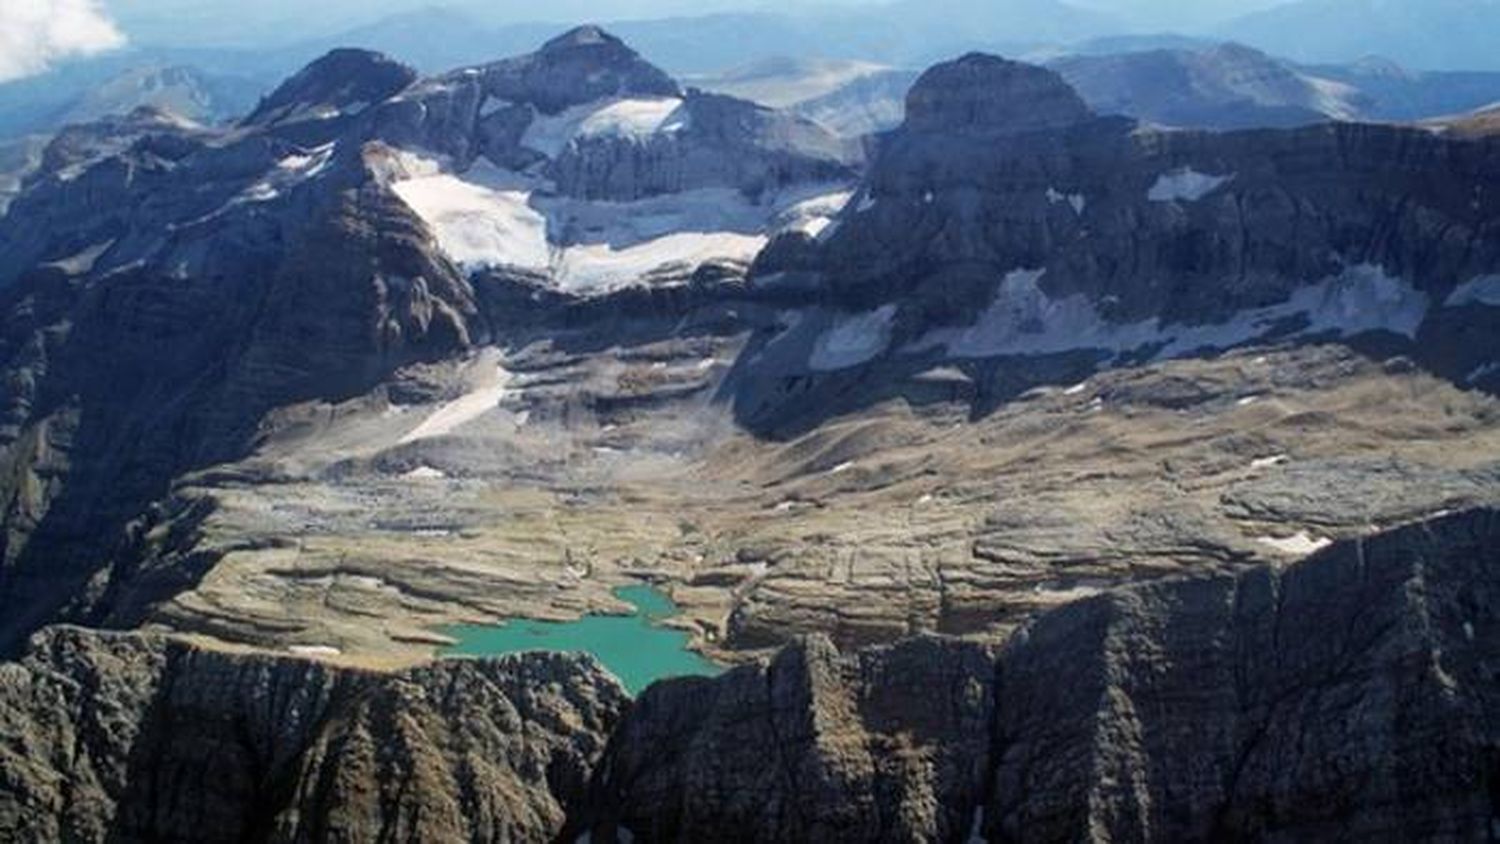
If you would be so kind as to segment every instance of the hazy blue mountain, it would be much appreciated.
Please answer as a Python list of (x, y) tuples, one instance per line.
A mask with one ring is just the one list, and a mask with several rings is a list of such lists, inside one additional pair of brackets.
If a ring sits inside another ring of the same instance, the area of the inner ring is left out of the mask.
[(1310, 62), (1344, 62), (1370, 55), (1386, 56), (1406, 66), (1428, 70), (1500, 70), (1500, 50), (1496, 50), (1496, 36), (1500, 31), (1500, 2), (1490, 0), (1299, 0), (1288, 4), (1241, 17), (1219, 29), (1221, 35), (1263, 48), (1296, 60)]
[[(1087, 43), (1074, 52), (1037, 56), (1075, 87), (1092, 108), (1103, 113), (1127, 115), (1160, 125), (1220, 129), (1297, 126), (1331, 120), (1418, 121), (1468, 113), (1500, 102), (1500, 73), (1477, 71), (1451, 72), (1411, 71), (1389, 60), (1369, 59), (1349, 64), (1308, 65), (1292, 62), (1243, 45), (1169, 39), (1106, 39)], [(705, 82), (753, 99), (767, 97), (848, 137), (892, 129), (902, 121), (906, 91), (916, 77), (912, 71), (889, 69), (853, 73), (853, 66), (791, 61), (741, 70)], [(1152, 44), (1159, 41), (1189, 45), (1181, 48), (1138, 49), (1119, 52), (1102, 51), (1106, 45)], [(852, 78), (827, 88), (837, 71), (854, 74)]]

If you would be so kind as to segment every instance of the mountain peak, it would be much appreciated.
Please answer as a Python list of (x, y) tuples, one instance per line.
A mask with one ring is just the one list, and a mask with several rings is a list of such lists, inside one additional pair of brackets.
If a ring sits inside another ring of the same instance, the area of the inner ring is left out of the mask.
[(1086, 121), (1093, 114), (1081, 97), (1055, 71), (982, 53), (971, 53), (956, 60), (934, 66), (918, 79), (907, 97), (907, 128), (916, 131), (1011, 133), (1058, 128)]
[(615, 96), (681, 96), (680, 86), (667, 74), (648, 62), (622, 40), (593, 24), (572, 29), (547, 42), (536, 53), (491, 65), (488, 70), (493, 95), (517, 102), (530, 102), (545, 113), (555, 113), (570, 106)]
[(341, 48), (333, 50), (309, 64), (268, 95), (245, 121), (246, 125), (275, 123), (295, 114), (314, 108), (325, 107), (337, 110), (360, 103), (368, 104), (382, 101), (408, 86), (418, 78), (416, 71), (381, 53), (361, 49)]
[(588, 24), (576, 27), (548, 41), (541, 49), (542, 53), (605, 45), (613, 47), (625, 47), (624, 42), (597, 25)]

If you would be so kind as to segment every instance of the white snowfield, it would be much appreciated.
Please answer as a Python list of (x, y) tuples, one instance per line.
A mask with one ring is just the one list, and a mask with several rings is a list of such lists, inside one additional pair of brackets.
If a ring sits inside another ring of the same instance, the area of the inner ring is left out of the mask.
[(1155, 202), (1198, 201), (1209, 195), (1234, 178), (1233, 174), (1220, 176), (1201, 173), (1191, 168), (1185, 167), (1160, 175), (1148, 193), (1148, 200)]
[(575, 106), (556, 115), (537, 115), (522, 136), (521, 145), (551, 158), (557, 158), (575, 140), (592, 137), (647, 138), (654, 135), (679, 131), (688, 125), (688, 114), (680, 97), (624, 98)]
[[(404, 445), (444, 436), (496, 409), (508, 393), (511, 374), (499, 365), (495, 355), (486, 353), (476, 365), (478, 375), (471, 389), (463, 395), (436, 408), (417, 426), (400, 439), (398, 444)], [(434, 478), (441, 477), (441, 473), (435, 476), (424, 473), (421, 477)]]
[(817, 240), (825, 240), (837, 230), (837, 218), (853, 197), (853, 191), (842, 190), (818, 195), (795, 203), (782, 212), (776, 227), (779, 231), (799, 231)]
[(1086, 197), (1080, 193), (1065, 194), (1059, 191), (1054, 187), (1049, 187), (1046, 194), (1048, 201), (1052, 204), (1068, 203), (1073, 209), (1076, 215), (1082, 215), (1087, 205)]
[(636, 246), (616, 249), (608, 244), (588, 244), (565, 249), (553, 270), (560, 287), (572, 293), (594, 293), (615, 290), (640, 282), (649, 283), (655, 275), (665, 275), (669, 281), (679, 280), (706, 263), (727, 261), (748, 264), (767, 243), (767, 237), (726, 232), (709, 233), (685, 232), (661, 237)]
[(729, 188), (700, 189), (628, 202), (587, 201), (553, 195), (551, 184), (539, 178), (498, 168), (481, 158), (465, 172), (456, 173), (438, 158), (399, 151), (393, 190), (429, 227), (442, 251), (468, 273), (495, 268), (514, 268), (545, 275), (560, 291), (589, 296), (638, 285), (680, 283), (701, 265), (712, 262), (749, 264), (777, 232), (796, 229), (815, 237), (826, 234), (851, 195), (843, 185), (821, 185), (791, 189), (756, 202)]
[(446, 171), (434, 160), (404, 153), (400, 160), (409, 177), (392, 183), (393, 190), (432, 230), (443, 252), (467, 271), (493, 266), (511, 266), (529, 269), (545, 269), (551, 263), (551, 251), (546, 239), (546, 219), (528, 204), (536, 181), (494, 167), (481, 159), (461, 178)]
[(1300, 532), (1289, 537), (1275, 537), (1269, 536), (1257, 537), (1258, 542), (1286, 555), (1299, 557), (1306, 556), (1328, 547), (1332, 544), (1332, 540), (1320, 537), (1316, 538), (1304, 532)]
[(1225, 349), (1258, 339), (1292, 320), (1301, 320), (1300, 335), (1332, 333), (1343, 337), (1380, 329), (1413, 338), (1428, 312), (1429, 298), (1402, 280), (1388, 276), (1380, 267), (1359, 264), (1320, 282), (1297, 289), (1285, 303), (1239, 312), (1224, 322), (1198, 325), (1164, 324), (1157, 318), (1131, 323), (1108, 323), (1085, 294), (1052, 299), (1040, 286), (1043, 270), (1017, 270), (1007, 275), (990, 307), (970, 327), (935, 330), (914, 345), (917, 350), (941, 346), (956, 358), (1051, 354), (1086, 348), (1121, 354), (1155, 346), (1157, 359), (1178, 357), (1202, 350)]

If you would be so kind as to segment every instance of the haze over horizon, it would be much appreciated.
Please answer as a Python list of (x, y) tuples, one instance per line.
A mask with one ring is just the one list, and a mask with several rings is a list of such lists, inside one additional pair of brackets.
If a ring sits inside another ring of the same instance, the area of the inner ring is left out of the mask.
[[(809, 0), (795, 5), (769, 0), (558, 0), (540, 12), (533, 4), (480, 2), (468, 0), (332, 0), (311, 6), (291, 0), (267, 0), (252, 4), (231, 4), (218, 0), (3, 0), (0, 4), (0, 82), (41, 73), (60, 62), (129, 46), (143, 48), (226, 48), (267, 49), (357, 29), (392, 16), (442, 8), (470, 16), (486, 24), (609, 22), (741, 12), (807, 17), (827, 12), (894, 5), (884, 0)], [(1205, 0), (1186, 10), (1172, 0), (1075, 0), (1069, 5), (1113, 18), (1122, 32), (1155, 30), (1198, 31), (1248, 12), (1276, 5), (1282, 0)]]

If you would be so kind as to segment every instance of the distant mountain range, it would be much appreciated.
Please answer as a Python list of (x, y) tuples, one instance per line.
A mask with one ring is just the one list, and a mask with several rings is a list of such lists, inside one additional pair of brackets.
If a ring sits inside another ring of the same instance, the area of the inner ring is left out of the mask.
[(1236, 19), (1214, 31), (1216, 35), (1240, 41), (1304, 62), (1345, 62), (1372, 55), (1386, 56), (1407, 66), (1429, 70), (1500, 70), (1500, 50), (1496, 50), (1496, 37), (1500, 32), (1500, 2), (1487, 0), (1300, 0)]
[[(922, 67), (941, 57), (978, 49), (1053, 63), (1100, 110), (1119, 111), (1166, 124), (1211, 126), (1292, 125), (1331, 116), (1405, 120), (1464, 112), (1500, 100), (1500, 55), (1492, 51), (1488, 34), (1500, 31), (1500, 4), (1492, 0), (1439, 0), (1419, 5), (1385, 0), (1302, 0), (1230, 21), (1207, 33), (1130, 33), (1127, 21), (1057, 0), (1004, 0), (998, 3), (899, 0), (872, 8), (697, 16), (625, 21), (611, 27), (660, 66), (701, 86), (777, 106), (793, 106), (845, 134), (859, 134), (899, 123), (899, 103), (915, 73), (896, 69)], [(480, 7), (437, 7), (385, 17), (339, 34), (261, 49), (190, 49), (144, 45), (62, 67), (42, 77), (0, 85), (0, 139), (54, 131), (62, 126), (140, 105), (163, 107), (208, 123), (247, 111), (277, 80), (331, 49), (347, 45), (377, 50), (429, 72), (525, 50), (558, 28), (548, 23), (501, 24)], [(1218, 48), (1225, 40), (1242, 43), (1287, 59), (1282, 61), (1252, 50)]]
[[(1298, 126), (1330, 120), (1410, 122), (1465, 114), (1500, 102), (1500, 72), (1417, 72), (1380, 58), (1346, 64), (1306, 65), (1288, 61), (1240, 44), (1210, 42), (1182, 37), (1156, 38), (1107, 38), (1081, 45), (1076, 51), (1045, 61), (1077, 89), (1091, 107), (1102, 113), (1126, 115), (1164, 126), (1221, 129)], [(853, 62), (785, 61), (764, 63), (697, 80), (701, 86), (789, 108), (844, 135), (861, 135), (893, 128), (903, 120), (905, 94), (918, 75), (909, 70)]]

